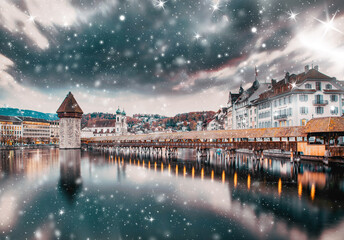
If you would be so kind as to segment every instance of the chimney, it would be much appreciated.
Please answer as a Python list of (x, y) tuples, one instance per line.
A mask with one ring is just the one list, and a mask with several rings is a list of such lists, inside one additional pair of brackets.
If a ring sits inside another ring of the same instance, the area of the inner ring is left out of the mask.
[(286, 72), (285, 77), (285, 83), (286, 85), (289, 81), (289, 72)]
[(317, 71), (319, 71), (319, 66), (317, 65), (313, 67), (315, 68), (314, 69)]
[(305, 72), (306, 74), (309, 70), (309, 65), (306, 65), (305, 68)]
[(271, 84), (274, 85), (275, 85), (277, 81), (275, 79), (271, 79)]

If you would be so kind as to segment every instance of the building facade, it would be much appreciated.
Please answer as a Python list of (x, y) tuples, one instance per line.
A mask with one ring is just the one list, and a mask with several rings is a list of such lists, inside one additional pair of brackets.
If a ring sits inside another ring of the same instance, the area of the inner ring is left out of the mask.
[(126, 114), (124, 110), (122, 111), (118, 108), (115, 115), (115, 119), (98, 119), (90, 120), (86, 126), (87, 127), (83, 128), (81, 133), (83, 138), (97, 137), (104, 136), (113, 136), (124, 135), (128, 133), (128, 129), (127, 120)]
[(273, 80), (271, 89), (260, 96), (255, 103), (258, 107), (258, 127), (272, 127), (295, 126), (304, 126), (310, 120), (314, 118), (337, 116), (342, 116), (344, 112), (343, 104), (344, 100), (344, 89), (341, 82), (320, 72), (317, 66), (310, 69), (307, 65), (304, 72), (296, 75), (287, 73), (283, 79), (277, 82)]
[(59, 123), (59, 149), (77, 149), (81, 147), (81, 120), (83, 112), (71, 92), (70, 91), (60, 106), (57, 111), (58, 117), (60, 118)]
[(278, 81), (272, 79), (270, 84), (262, 84), (257, 82), (257, 78), (250, 88), (244, 91), (241, 87), (238, 96), (234, 101), (230, 98), (227, 117), (229, 123), (232, 122), (226, 129), (261, 128), (293, 126), (303, 126), (311, 119), (320, 117), (341, 116), (344, 114), (344, 91), (343, 82), (319, 72), (318, 66), (310, 68), (307, 65), (304, 72), (297, 74), (292, 74), (286, 73), (284, 78)]
[(22, 123), (20, 119), (16, 117), (8, 116), (0, 116), (0, 145), (10, 145), (16, 142), (21, 141), (23, 135), (22, 134)]

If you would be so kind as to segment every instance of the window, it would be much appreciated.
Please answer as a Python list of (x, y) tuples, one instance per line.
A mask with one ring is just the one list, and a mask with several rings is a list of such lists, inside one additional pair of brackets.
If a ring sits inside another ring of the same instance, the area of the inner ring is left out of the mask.
[(276, 128), (278, 125), (277, 124), (279, 123), (275, 122), (274, 124)]
[(321, 90), (321, 82), (316, 82), (316, 90), (319, 91)]
[(330, 96), (331, 102), (337, 102), (338, 100), (338, 95), (332, 95)]
[(324, 108), (322, 107), (316, 107), (316, 113), (319, 114), (323, 114), (324, 112)]
[(305, 126), (307, 122), (307, 120), (306, 119), (302, 119), (301, 122), (300, 126), (301, 124), (301, 126)]
[(332, 115), (334, 115), (338, 114), (338, 107), (334, 107), (332, 106), (330, 111)]
[(308, 107), (300, 107), (300, 114), (304, 114), (302, 115), (308, 114)]
[(308, 89), (312, 89), (312, 85), (308, 83), (306, 85), (305, 83), (305, 88)]
[(304, 95), (306, 94), (302, 95), (299, 95), (299, 99), (301, 102), (305, 102), (308, 101), (308, 95)]
[(288, 102), (291, 103), (292, 101), (291, 100), (291, 96), (288, 96)]
[(286, 98), (284, 96), (283, 103), (286, 104)]
[(279, 102), (279, 106), (283, 105), (282, 104), (282, 99), (280, 97)]
[(315, 104), (323, 104), (323, 95), (315, 95)]
[(332, 89), (332, 85), (331, 84), (327, 84), (326, 87), (326, 89)]

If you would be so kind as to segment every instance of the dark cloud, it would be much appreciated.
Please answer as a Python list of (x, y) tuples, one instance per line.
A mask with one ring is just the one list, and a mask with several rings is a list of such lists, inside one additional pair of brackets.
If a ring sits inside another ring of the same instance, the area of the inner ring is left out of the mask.
[[(78, 84), (87, 89), (106, 89), (110, 91), (128, 90), (148, 94), (183, 94), (194, 93), (206, 88), (227, 84), (230, 79), (202, 79), (186, 90), (175, 91), (171, 90), (189, 77), (202, 71), (208, 71), (225, 67), (231, 59), (248, 57), (255, 52), (270, 51), (277, 49), (283, 49), (294, 34), (292, 25), (287, 23), (287, 12), (292, 9), (304, 13), (324, 6), (324, 1), (266, 1), (244, 0), (220, 1), (219, 10), (213, 12), (212, 7), (213, 1), (167, 1), (164, 9), (154, 7), (154, 3), (150, 1), (92, 1), (73, 0), (72, 4), (82, 15), (93, 9), (102, 8), (112, 2), (108, 9), (103, 9), (89, 16), (88, 21), (81, 21), (67, 28), (59, 26), (47, 27), (36, 22), (38, 29), (50, 42), (49, 48), (41, 49), (27, 42), (25, 34), (13, 35), (3, 28), (0, 32), (1, 43), (1, 52), (15, 63), (10, 73), (23, 84), (43, 89), (67, 88)], [(264, 39), (265, 48), (256, 48), (255, 44), (258, 38)], [(248, 79), (248, 73), (240, 73), (239, 68), (236, 74)], [(327, 4), (331, 11), (337, 11), (333, 4)], [(125, 17), (124, 21), (119, 20), (121, 15)], [(252, 32), (252, 28), (257, 28), (257, 33)], [(199, 32), (200, 38), (194, 39)], [(21, 9), (26, 9), (25, 5), (21, 5)]]

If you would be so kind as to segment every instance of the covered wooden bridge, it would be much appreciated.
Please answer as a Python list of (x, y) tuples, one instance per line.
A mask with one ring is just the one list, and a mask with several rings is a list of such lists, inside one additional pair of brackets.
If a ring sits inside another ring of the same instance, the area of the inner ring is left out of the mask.
[(199, 150), (214, 148), (220, 148), (229, 151), (234, 151), (238, 149), (249, 149), (255, 151), (259, 151), (277, 149), (284, 151), (289, 151), (296, 155), (322, 156), (343, 157), (344, 153), (344, 147), (341, 140), (344, 135), (344, 118), (340, 117), (331, 117), (327, 118), (320, 118), (309, 121), (306, 126), (292, 127), (268, 128), (233, 130), (204, 131), (184, 132), (162, 133), (135, 135), (128, 135), (101, 137), (95, 137), (81, 140), (90, 147), (118, 147), (141, 148), (147, 149), (152, 148), (165, 148), (169, 150), (181, 148), (191, 148)]

